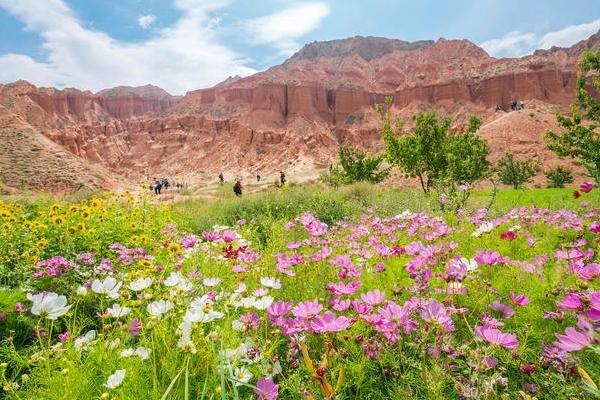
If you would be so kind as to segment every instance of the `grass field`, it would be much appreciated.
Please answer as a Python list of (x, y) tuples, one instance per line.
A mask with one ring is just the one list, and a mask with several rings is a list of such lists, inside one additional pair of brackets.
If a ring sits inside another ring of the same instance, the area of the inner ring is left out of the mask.
[(475, 191), (464, 210), (443, 212), (437, 201), (415, 190), (356, 185), (333, 190), (317, 185), (291, 186), (237, 199), (225, 188), (210, 200), (192, 198), (168, 204), (157, 203), (154, 198), (130, 194), (110, 195), (69, 203), (47, 198), (11, 198), (0, 203), (0, 368), (5, 398), (22, 399), (591, 399), (600, 398), (600, 329), (600, 191), (596, 188), (574, 199), (573, 189)]

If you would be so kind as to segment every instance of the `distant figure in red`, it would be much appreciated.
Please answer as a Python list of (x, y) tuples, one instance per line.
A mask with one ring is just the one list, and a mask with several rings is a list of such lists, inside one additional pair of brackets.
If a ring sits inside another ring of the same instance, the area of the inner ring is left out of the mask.
[(233, 191), (234, 193), (237, 197), (241, 197), (243, 188), (241, 182), (242, 181), (238, 178), (236, 181), (236, 182), (233, 187)]

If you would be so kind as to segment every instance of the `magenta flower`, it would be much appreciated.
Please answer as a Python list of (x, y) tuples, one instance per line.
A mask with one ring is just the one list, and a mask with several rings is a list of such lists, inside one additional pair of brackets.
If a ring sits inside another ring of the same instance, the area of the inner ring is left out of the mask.
[(135, 336), (139, 335), (139, 333), (142, 327), (141, 321), (139, 319), (135, 318), (131, 320), (129, 324), (129, 331), (130, 335)]
[(58, 338), (61, 343), (63, 343), (69, 340), (71, 336), (69, 331), (68, 330), (63, 332), (58, 335)]
[(479, 251), (473, 259), (479, 264), (484, 265), (501, 265), (505, 264), (505, 260), (503, 258), (498, 252), (492, 251)]
[(334, 298), (330, 300), (330, 307), (339, 312), (340, 312), (344, 311), (350, 307), (352, 303), (351, 300), (347, 299)]
[(517, 236), (515, 232), (510, 230), (506, 232), (500, 234), (500, 239), (504, 240), (511, 241), (515, 240)]
[(574, 327), (569, 327), (565, 329), (565, 334), (556, 334), (558, 341), (554, 342), (553, 345), (558, 348), (567, 352), (571, 352), (578, 351), (582, 349), (592, 343), (592, 338), (586, 334), (578, 331)]
[(570, 293), (565, 295), (561, 301), (557, 302), (557, 308), (564, 311), (567, 310), (576, 310), (580, 308), (583, 304), (581, 299), (579, 295), (575, 293)]
[(194, 247), (197, 241), (197, 237), (195, 235), (191, 234), (187, 234), (182, 238), (181, 242), (181, 246), (185, 249), (189, 249)]
[(16, 302), (14, 306), (14, 311), (20, 313), (21, 313), (25, 312), (25, 308), (20, 302)]
[(384, 302), (385, 300), (385, 295), (380, 291), (376, 289), (377, 290), (370, 291), (366, 293), (361, 295), (361, 299), (367, 304), (372, 306), (377, 305)]
[(594, 185), (593, 183), (589, 181), (584, 181), (580, 186), (581, 191), (585, 193), (588, 193), (593, 189)]
[(335, 332), (339, 332), (347, 328), (351, 325), (352, 321), (348, 318), (343, 316), (336, 317), (334, 313), (330, 311), (326, 311), (322, 316), (315, 317), (311, 323), (311, 327), (314, 332), (318, 333)]
[(515, 312), (513, 308), (508, 305), (503, 304), (496, 300), (495, 300), (490, 307), (493, 309), (491, 310), (497, 311), (502, 313), (504, 318), (510, 318)]
[(320, 313), (323, 307), (316, 299), (312, 301), (305, 301), (298, 304), (291, 309), (293, 315), (298, 318), (304, 318), (309, 319), (315, 317), (319, 313)]
[(266, 379), (264, 378), (257, 381), (256, 386), (255, 392), (258, 400), (276, 400), (278, 397), (278, 393), (279, 385), (275, 384), (271, 378)]
[(589, 228), (591, 232), (596, 234), (600, 234), (600, 221), (595, 221), (591, 223), (590, 224)]
[(511, 291), (509, 295), (514, 304), (518, 306), (526, 306), (530, 303), (529, 299), (526, 295), (522, 294), (515, 294), (515, 293)]
[(518, 339), (515, 334), (509, 333), (504, 333), (497, 329), (487, 326), (477, 326), (474, 330), (477, 335), (488, 342), (511, 350), (516, 349), (519, 345)]
[(228, 230), (224, 232), (223, 232), (221, 238), (222, 236), (223, 241), (229, 243), (233, 242), (239, 238), (238, 234), (234, 231)]

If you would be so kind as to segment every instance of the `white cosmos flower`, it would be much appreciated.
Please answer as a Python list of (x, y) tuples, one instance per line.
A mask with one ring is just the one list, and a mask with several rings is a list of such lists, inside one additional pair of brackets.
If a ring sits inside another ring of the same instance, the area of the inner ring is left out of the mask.
[(40, 293), (36, 294), (28, 293), (27, 297), (32, 303), (31, 313), (35, 315), (42, 316), (51, 320), (55, 320), (59, 317), (67, 313), (72, 306), (67, 304), (67, 300), (65, 296), (60, 296), (55, 293)]
[(235, 382), (235, 386), (241, 386), (242, 383), (248, 383), (253, 376), (253, 375), (249, 370), (244, 367), (239, 367), (234, 370), (233, 374), (233, 378)]
[(122, 285), (122, 282), (118, 282), (114, 277), (110, 276), (101, 281), (97, 279), (93, 281), (91, 287), (93, 292), (99, 294), (103, 294), (112, 299), (115, 299), (119, 297), (119, 291)]
[(125, 349), (120, 352), (120, 356), (124, 358), (126, 358), (136, 356), (140, 358), (143, 362), (149, 358), (151, 350), (142, 346), (139, 347), (135, 349), (131, 348), (129, 348)]
[(96, 339), (96, 332), (95, 330), (91, 330), (79, 337), (74, 340), (74, 347), (79, 350), (83, 349), (86, 345), (90, 344), (92, 341)]
[(412, 217), (413, 213), (409, 210), (407, 209), (400, 214), (396, 215), (396, 218), (404, 220), (409, 218)]
[(460, 262), (466, 266), (468, 272), (469, 271), (474, 271), (478, 269), (478, 264), (474, 259), (470, 259), (463, 257), (461, 257)]
[(232, 321), (232, 329), (235, 331), (239, 332), (243, 331), (244, 327), (244, 325), (241, 321), (237, 320), (233, 320), (235, 321)]
[(273, 363), (265, 362), (263, 365), (263, 376), (264, 374), (266, 378), (272, 378), (276, 375), (280, 374), (282, 372), (282, 368), (280, 363), (281, 362), (277, 361)]
[(151, 302), (147, 306), (147, 311), (152, 315), (158, 318), (169, 311), (174, 307), (174, 303), (170, 301), (166, 300), (160, 300)]
[(114, 303), (111, 308), (109, 308), (106, 310), (108, 314), (114, 318), (120, 318), (130, 314), (131, 310), (129, 307), (118, 305), (120, 304)]
[(487, 233), (493, 230), (494, 226), (492, 222), (486, 221), (481, 224), (472, 234), (472, 236), (477, 237), (481, 236), (483, 233)]
[(184, 316), (184, 321), (187, 322), (196, 323), (194, 322), (207, 323), (213, 321), (213, 320), (222, 318), (224, 315), (223, 313), (215, 311), (211, 309), (211, 310), (206, 311), (200, 308), (189, 308)]
[(261, 277), (260, 281), (262, 285), (268, 288), (277, 289), (281, 289), (282, 285), (280, 280), (276, 278), (272, 277)]
[(203, 279), (203, 285), (209, 287), (213, 287), (218, 285), (221, 281), (221, 279), (216, 277), (212, 278), (207, 278)]
[(245, 283), (241, 282), (236, 288), (235, 290), (234, 288), (234, 293), (239, 294), (239, 293), (243, 293), (247, 291), (247, 286)]
[(120, 342), (120, 338), (115, 338), (115, 339), (108, 342), (107, 343), (106, 345), (109, 350), (113, 350), (117, 348), (119, 346)]
[(113, 374), (109, 376), (105, 385), (104, 386), (110, 389), (114, 389), (121, 385), (124, 379), (126, 373), (126, 369), (119, 369), (121, 370), (116, 370)]
[(79, 286), (76, 292), (78, 296), (84, 296), (88, 294), (88, 289), (84, 286), (80, 286), (80, 288)]
[(254, 300), (254, 305), (253, 303), (254, 308), (258, 309), (259, 310), (264, 310), (270, 306), (273, 302), (274, 301), (273, 297), (269, 296), (264, 296)]
[(180, 271), (172, 272), (167, 278), (164, 282), (166, 286), (171, 287), (176, 287), (182, 291), (188, 291), (193, 288), (192, 284), (182, 275)]
[(153, 281), (154, 280), (150, 277), (146, 277), (148, 278), (140, 278), (131, 282), (128, 287), (132, 290), (138, 292), (146, 289), (152, 285)]

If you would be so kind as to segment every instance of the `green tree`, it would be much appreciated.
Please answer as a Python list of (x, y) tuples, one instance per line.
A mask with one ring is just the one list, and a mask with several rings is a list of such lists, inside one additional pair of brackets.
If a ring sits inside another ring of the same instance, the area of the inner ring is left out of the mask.
[(561, 133), (548, 130), (545, 135), (549, 148), (561, 157), (570, 157), (579, 159), (587, 171), (587, 175), (600, 184), (600, 103), (590, 93), (590, 89), (600, 92), (600, 51), (588, 51), (583, 53), (580, 68), (580, 73), (577, 80), (576, 89), (577, 103), (571, 105), (571, 116), (557, 113), (557, 120), (562, 129)]
[(547, 179), (549, 188), (564, 188), (565, 184), (572, 183), (574, 179), (571, 170), (568, 168), (560, 166), (555, 166), (557, 167), (552, 168), (545, 172), (546, 179)]
[[(440, 190), (440, 186), (452, 186), (475, 183), (487, 175), (490, 165), (487, 159), (489, 150), (486, 142), (476, 134), (482, 122), (476, 117), (470, 117), (468, 125), (463, 132), (451, 132), (452, 121), (448, 118), (441, 118), (434, 112), (417, 113), (413, 118), (416, 126), (409, 132), (403, 132), (403, 124), (401, 120), (392, 121), (389, 111), (379, 105), (378, 109), (383, 119), (381, 131), (386, 147), (386, 153), (389, 161), (400, 169), (406, 176), (418, 178), (423, 191), (428, 194), (434, 186)], [(386, 106), (391, 106), (391, 100), (386, 99)]]
[(383, 166), (384, 156), (370, 156), (365, 152), (354, 147), (346, 146), (342, 146), (339, 150), (339, 165), (334, 168), (330, 171), (321, 175), (321, 180), (333, 186), (337, 186), (340, 184), (348, 184), (361, 181), (373, 183), (380, 183), (388, 177), (390, 168)]
[(530, 181), (537, 173), (540, 167), (539, 161), (535, 158), (531, 158), (526, 160), (521, 161), (515, 159), (513, 153), (506, 153), (503, 158), (499, 160), (496, 168), (499, 180), (504, 184), (513, 186), (514, 190), (520, 188), (526, 183)]

